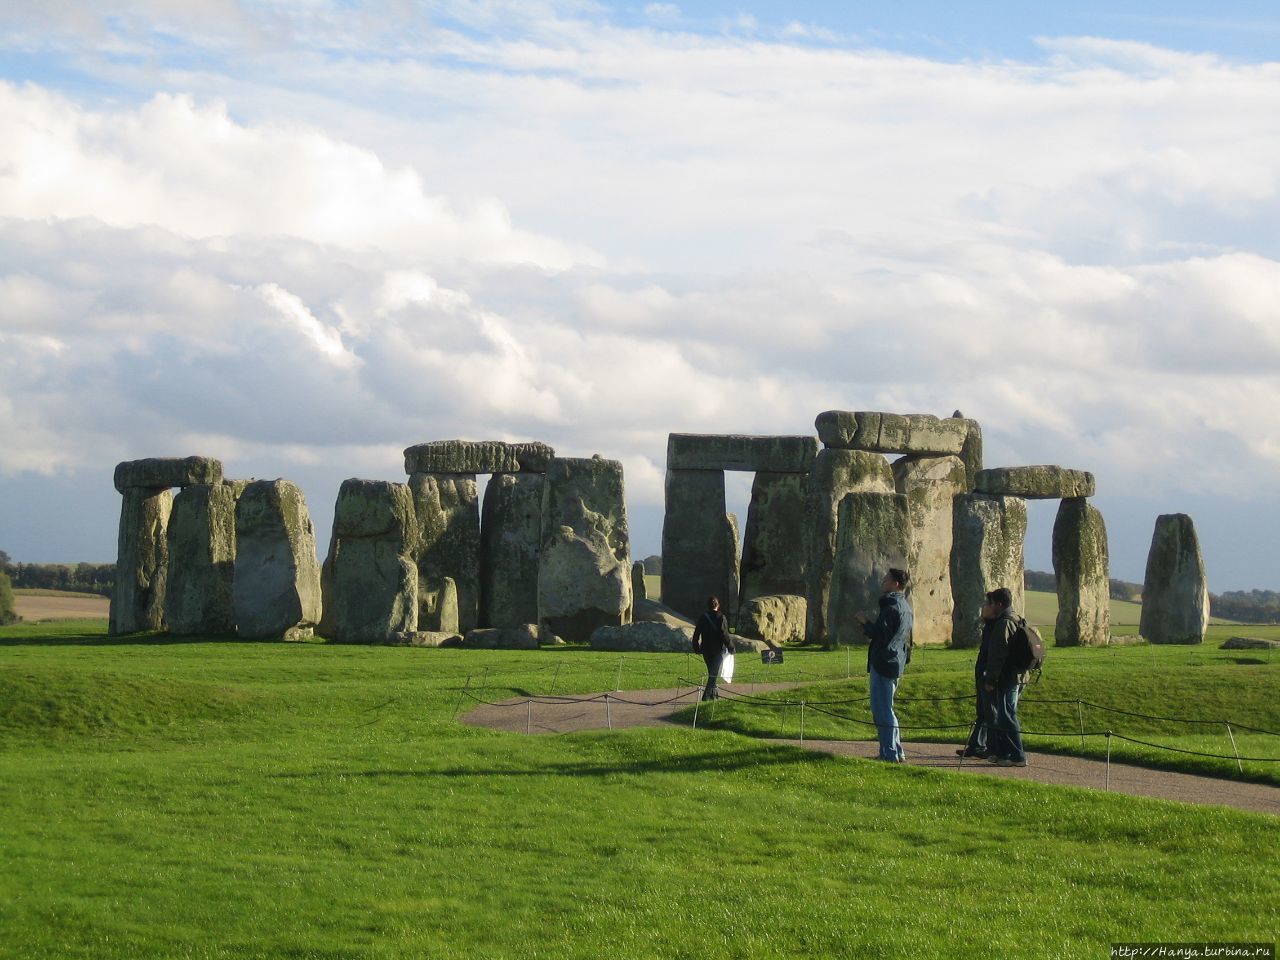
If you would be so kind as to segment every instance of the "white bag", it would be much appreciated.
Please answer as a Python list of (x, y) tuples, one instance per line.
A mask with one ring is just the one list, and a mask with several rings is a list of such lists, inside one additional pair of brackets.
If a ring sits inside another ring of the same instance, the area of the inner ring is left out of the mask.
[(722, 658), (719, 671), (719, 675), (722, 680), (726, 682), (731, 682), (733, 676), (735, 664), (734, 654), (726, 652)]

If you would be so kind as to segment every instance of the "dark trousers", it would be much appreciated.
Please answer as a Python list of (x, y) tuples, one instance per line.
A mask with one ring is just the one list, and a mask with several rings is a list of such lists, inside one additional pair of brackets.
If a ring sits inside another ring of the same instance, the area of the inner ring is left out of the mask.
[(724, 654), (723, 648), (717, 648), (716, 650), (703, 653), (703, 658), (706, 665), (708, 677), (702, 700), (711, 700), (718, 699), (718, 693), (717, 686), (720, 668)]
[(967, 745), (968, 752), (979, 754), (986, 754), (990, 752), (991, 731), (996, 727), (996, 692), (988, 693), (984, 688), (981, 678), (975, 678), (976, 692), (976, 720)]

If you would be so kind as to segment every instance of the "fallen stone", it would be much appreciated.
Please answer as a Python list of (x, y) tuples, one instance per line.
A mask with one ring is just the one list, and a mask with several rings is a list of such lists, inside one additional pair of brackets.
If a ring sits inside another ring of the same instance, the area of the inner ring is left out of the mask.
[(314, 530), (301, 489), (287, 480), (261, 480), (248, 483), (236, 503), (236, 552), (233, 581), (233, 603), (238, 635), (245, 638), (275, 638), (298, 639), (310, 636), (321, 615), (320, 569), (317, 561)]
[(236, 634), (236, 624), (232, 595), (236, 546), (235, 518), (236, 502), (246, 485), (246, 481), (222, 482), (187, 486), (174, 497), (168, 527), (168, 564), (164, 617), (167, 631), (176, 635), (218, 636)]
[(727, 608), (729, 597), (735, 597), (738, 577), (735, 534), (725, 510), (725, 484), (723, 471), (715, 470), (681, 470), (667, 469), (665, 486), (665, 507), (662, 537), (662, 601), (691, 620), (705, 611), (708, 595), (719, 596)]
[(544, 480), (542, 474), (497, 474), (490, 479), (485, 490), (480, 531), (479, 622), (482, 627), (514, 627), (537, 621), (538, 601), (538, 577), (542, 531), (542, 503)]
[(950, 640), (952, 631), (953, 600), (951, 585), (951, 562), (955, 497), (967, 492), (965, 466), (959, 458), (952, 456), (938, 458), (911, 456), (896, 461), (893, 466), (896, 490), (907, 497), (910, 526), (910, 545), (907, 568), (910, 574), (909, 594), (913, 613), (914, 642), (918, 645), (943, 644)]
[(803, 595), (805, 588), (804, 568), (805, 562), (805, 504), (806, 476), (801, 474), (760, 472), (754, 478), (743, 541), (740, 571), (740, 600), (744, 603), (755, 597), (789, 594)]
[(600, 626), (592, 632), (589, 639), (592, 649), (620, 652), (642, 652), (655, 653), (662, 652), (687, 653), (692, 650), (693, 628), (653, 622), (641, 622), (622, 625)]
[(384, 645), (434, 648), (443, 647), (457, 647), (463, 645), (463, 635), (446, 631), (408, 631), (392, 634), (383, 643)]
[(831, 576), (836, 550), (839, 505), (844, 496), (853, 492), (894, 492), (894, 481), (889, 463), (879, 454), (856, 450), (824, 449), (815, 458), (805, 489), (805, 550), (806, 642), (812, 644), (828, 644), (828, 607)]
[(118, 531), (116, 579), (109, 607), (109, 634), (114, 635), (165, 629), (164, 615), (168, 561), (168, 545), (167, 530), (173, 498), (168, 487), (147, 489), (127, 487), (123, 491), (122, 505)]
[(975, 484), (976, 492), (992, 496), (1010, 496), (1025, 499), (1050, 499), (1091, 497), (1095, 495), (1096, 485), (1094, 475), (1086, 471), (1072, 470), (1053, 465), (1038, 465), (1018, 467), (985, 469), (979, 472)]
[(1195, 644), (1203, 642), (1210, 614), (1209, 594), (1205, 566), (1192, 519), (1186, 514), (1167, 514), (1157, 518), (1146, 566), (1139, 633), (1153, 644)]
[(819, 437), (825, 447), (833, 449), (849, 449), (880, 453), (942, 456), (960, 454), (969, 433), (967, 421), (922, 414), (905, 415), (873, 412), (825, 411), (817, 416), (815, 423)]
[(1027, 510), (1025, 501), (1017, 498), (967, 494), (955, 498), (955, 512), (953, 521), (952, 576), (953, 614), (952, 645), (956, 647), (973, 647), (979, 644), (981, 636), (981, 609), (987, 593), (1002, 587), (1010, 589), (1013, 597), (1013, 608), (1020, 616), (1024, 611), (1024, 543), (1027, 527)]
[(670, 626), (683, 626), (694, 627), (692, 621), (673, 609), (653, 600), (642, 599), (635, 601), (633, 611), (633, 622), (652, 622), (663, 623)]
[(1054, 643), (1059, 646), (1107, 645), (1110, 634), (1109, 554), (1106, 528), (1101, 514), (1085, 497), (1062, 499), (1053, 528), (1052, 555), (1057, 585), (1058, 607)]
[(543, 500), (543, 536), (539, 577), (539, 624), (570, 643), (587, 642), (596, 627), (620, 625), (631, 622), (630, 546), (625, 503), (622, 464), (616, 461), (595, 457), (589, 459), (553, 458), (548, 465)]
[(115, 467), (114, 484), (118, 492), (123, 493), (128, 489), (157, 489), (216, 483), (222, 479), (222, 465), (220, 460), (197, 456), (182, 458), (151, 458), (122, 462)]
[(751, 472), (806, 473), (818, 451), (817, 439), (810, 436), (756, 436), (671, 433), (668, 438), (667, 470), (722, 470)]
[[(417, 527), (416, 561), (418, 570), (419, 626), (424, 629), (468, 631), (477, 625), (479, 600), (480, 556), (480, 517), (478, 489), (474, 475), (436, 474), (415, 471), (409, 478)], [(457, 623), (454, 627), (423, 607), (440, 596), (446, 578), (454, 580), (457, 597)]]
[(771, 595), (755, 597), (743, 604), (738, 614), (738, 635), (743, 638), (761, 640), (775, 646), (788, 642), (798, 642), (804, 639), (807, 600), (801, 595)]
[(537, 473), (544, 473), (555, 451), (548, 445), (536, 442), (524, 443), (509, 443), (497, 441), (481, 441), (447, 440), (414, 445), (405, 449), (405, 472), (410, 475), (417, 473), (436, 474)]
[(1236, 650), (1258, 649), (1267, 650), (1273, 650), (1280, 649), (1280, 640), (1275, 640), (1253, 637), (1232, 637), (1221, 644), (1219, 649)]
[(503, 628), (485, 628), (468, 631), (465, 635), (462, 646), (471, 649), (491, 649), (524, 650), (537, 649), (539, 645), (538, 628), (536, 624), (525, 624), (517, 627)]
[(907, 497), (903, 494), (854, 492), (845, 496), (840, 504), (838, 542), (831, 579), (829, 621), (829, 644), (864, 644), (868, 642), (856, 615), (861, 612), (873, 620), (877, 614), (882, 581), (890, 568), (907, 569), (910, 546), (910, 526)]

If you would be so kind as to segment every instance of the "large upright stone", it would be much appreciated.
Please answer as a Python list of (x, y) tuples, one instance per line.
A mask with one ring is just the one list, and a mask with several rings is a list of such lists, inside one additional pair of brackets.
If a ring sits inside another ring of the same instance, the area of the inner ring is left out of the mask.
[(538, 575), (542, 530), (542, 505), (544, 478), (540, 473), (510, 474), (495, 474), (486, 486), (482, 512), (480, 553), (479, 622), (484, 628), (513, 628), (538, 621)]
[(410, 475), (417, 473), (441, 474), (519, 473), (524, 472), (543, 473), (554, 454), (552, 447), (542, 443), (509, 443), (497, 441), (481, 441), (445, 440), (415, 445), (405, 449), (405, 472)]
[(973, 492), (976, 485), (978, 473), (983, 470), (983, 439), (980, 423), (976, 420), (962, 417), (958, 410), (952, 417), (966, 424), (966, 438), (959, 456), (964, 464), (966, 473), (966, 492)]
[(839, 507), (838, 541), (831, 581), (829, 607), (829, 641), (831, 645), (865, 643), (867, 639), (856, 616), (860, 611), (873, 619), (877, 612), (882, 580), (890, 568), (907, 568), (911, 536), (907, 497), (903, 494), (855, 492), (844, 496)]
[(815, 425), (821, 441), (827, 448), (861, 450), (881, 453), (941, 456), (959, 454), (962, 450), (969, 431), (967, 422), (953, 418), (941, 419), (935, 416), (922, 414), (907, 415), (873, 412), (825, 411), (816, 418)]
[(1209, 594), (1205, 566), (1192, 519), (1186, 514), (1167, 514), (1157, 518), (1146, 567), (1140, 623), (1140, 634), (1151, 643), (1195, 644), (1203, 642), (1210, 615)]
[[(475, 476), (471, 474), (437, 474), (414, 472), (409, 479), (418, 531), (419, 622), (422, 629), (469, 631), (477, 626), (478, 614), (480, 551), (480, 520), (478, 491)], [(458, 607), (458, 623), (453, 627), (435, 625), (428, 607), (434, 609), (438, 606), (446, 577), (456, 584)]]
[(804, 594), (805, 545), (804, 540), (806, 475), (793, 473), (762, 473), (755, 474), (747, 516), (741, 557), (740, 598), (743, 603), (760, 596)]
[(310, 636), (321, 615), (320, 572), (312, 523), (301, 489), (285, 479), (252, 481), (246, 485), (236, 505), (236, 550), (232, 594), (238, 635), (247, 638), (301, 639)]
[(163, 629), (167, 573), (167, 528), (172, 506), (172, 495), (168, 487), (154, 488), (125, 487), (119, 524), (116, 578), (109, 610), (109, 633), (113, 635)]
[(668, 436), (667, 470), (722, 470), (751, 472), (806, 473), (818, 451), (817, 439), (811, 436), (760, 436), (681, 434), (673, 433)]
[(1086, 498), (1062, 499), (1053, 527), (1052, 552), (1058, 599), (1058, 610), (1054, 642), (1059, 646), (1106, 645), (1110, 637), (1109, 551), (1105, 524), (1101, 514)]
[(418, 630), (417, 568), (413, 556), (417, 535), (412, 495), (406, 485), (383, 481), (354, 479), (343, 481), (336, 502), (329, 551), (322, 570), (323, 612), (319, 631), (328, 639), (348, 643), (384, 643), (401, 633)]
[(245, 481), (223, 482), (187, 486), (174, 497), (168, 528), (168, 572), (165, 596), (165, 620), (167, 629), (171, 634), (215, 636), (235, 634), (236, 626), (232, 595), (236, 546), (235, 514), (237, 501), (246, 485)]
[(953, 541), (954, 500), (968, 491), (964, 463), (956, 456), (942, 458), (906, 457), (893, 464), (896, 490), (907, 497), (910, 523), (910, 545), (907, 568), (910, 573), (910, 595), (913, 612), (914, 643), (919, 644), (944, 644), (950, 639), (952, 631), (953, 600), (951, 586), (951, 557)]
[(836, 552), (839, 506), (845, 495), (855, 492), (894, 493), (894, 483), (891, 468), (883, 456), (863, 451), (836, 449), (824, 449), (816, 456), (806, 484), (804, 536), (805, 540), (806, 626), (805, 639), (807, 643), (828, 644), (827, 612), (832, 568)]
[(737, 583), (736, 543), (733, 530), (726, 514), (724, 473), (718, 470), (666, 470), (664, 522), (662, 536), (662, 602), (690, 619), (697, 618), (706, 608), (707, 597), (712, 594), (726, 600)]
[(977, 646), (981, 638), (981, 609), (987, 593), (1003, 586), (1013, 594), (1013, 608), (1020, 615), (1024, 613), (1024, 544), (1027, 527), (1026, 501), (1018, 498), (967, 494), (955, 499), (951, 565), (953, 604), (952, 645), (958, 647)]
[(548, 465), (543, 498), (543, 531), (539, 581), (539, 626), (569, 642), (587, 642), (596, 628), (632, 622), (629, 533), (626, 515), (622, 464), (616, 461), (595, 457), (588, 459), (553, 458)]
[(197, 456), (182, 458), (150, 458), (118, 463), (114, 473), (114, 483), (117, 491), (123, 493), (128, 489), (157, 489), (216, 483), (222, 479), (222, 465), (219, 460)]
[(985, 469), (979, 472), (975, 486), (976, 492), (992, 496), (1010, 496), (1025, 499), (1051, 499), (1092, 497), (1096, 491), (1096, 481), (1091, 472), (1068, 469), (1053, 464), (1017, 467)]

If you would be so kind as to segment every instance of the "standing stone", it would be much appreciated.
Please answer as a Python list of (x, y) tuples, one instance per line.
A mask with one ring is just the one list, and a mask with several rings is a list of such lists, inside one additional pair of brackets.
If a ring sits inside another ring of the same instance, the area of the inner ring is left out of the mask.
[(440, 595), (445, 577), (456, 583), (458, 607), (458, 623), (454, 629), (464, 633), (476, 627), (478, 615), (480, 551), (480, 519), (478, 490), (474, 474), (434, 474), (415, 471), (409, 479), (418, 531), (419, 621), (422, 629), (449, 630), (443, 626), (428, 626), (432, 619), (429, 612), (420, 608)]
[(1195, 644), (1203, 642), (1210, 614), (1208, 585), (1203, 558), (1192, 519), (1186, 514), (1168, 514), (1157, 518), (1147, 562), (1140, 620), (1140, 634), (1151, 643)]
[(742, 549), (740, 598), (742, 603), (761, 596), (786, 595), (803, 595), (805, 591), (804, 569), (805, 561), (804, 536), (806, 475), (793, 473), (757, 473), (754, 477)]
[(419, 621), (418, 626), (419, 632), (430, 632), (448, 634), (460, 634), (459, 625), (458, 595), (455, 581), (448, 576), (439, 580), (437, 588), (424, 594), (422, 590), (422, 581), (419, 577), (419, 591), (418, 599)]
[(987, 592), (1003, 587), (1009, 588), (1013, 596), (1013, 608), (1021, 616), (1024, 612), (1024, 543), (1027, 527), (1026, 502), (1020, 498), (967, 494), (955, 499), (951, 564), (953, 611), (952, 645), (956, 647), (977, 647), (981, 637), (981, 609)]
[(397, 634), (415, 632), (418, 627), (417, 569), (412, 555), (417, 536), (412, 496), (406, 485), (374, 480), (348, 479), (342, 483), (336, 503), (329, 552), (322, 569), (323, 609), (320, 631), (326, 638), (347, 643), (384, 643)]
[(964, 443), (959, 455), (965, 466), (966, 478), (966, 487), (965, 492), (973, 492), (977, 481), (977, 474), (983, 470), (983, 441), (981, 427), (977, 420), (964, 418), (958, 410), (953, 415), (954, 419), (962, 420), (966, 425), (967, 431)]
[(111, 599), (109, 617), (109, 633), (113, 635), (163, 629), (167, 571), (167, 529), (173, 498), (169, 488), (149, 488), (125, 487), (119, 525), (116, 581)]
[(845, 495), (855, 492), (894, 493), (894, 483), (891, 468), (883, 456), (863, 451), (824, 448), (815, 459), (805, 487), (805, 550), (806, 642), (812, 644), (828, 644), (827, 612), (832, 568), (836, 552), (839, 506)]
[(644, 564), (640, 561), (633, 561), (631, 572), (631, 583), (633, 603), (633, 607), (643, 600), (648, 600), (647, 584), (645, 578)]
[(178, 635), (234, 635), (236, 626), (232, 596), (236, 543), (235, 520), (236, 503), (247, 483), (243, 481), (190, 485), (174, 496), (168, 527), (168, 572), (165, 597), (165, 621), (168, 632)]
[(622, 463), (597, 457), (589, 459), (555, 458), (548, 464), (543, 497), (543, 534), (538, 590), (540, 627), (570, 642), (587, 642), (596, 628), (631, 623), (630, 550), (624, 495)]
[(1058, 608), (1054, 642), (1059, 646), (1104, 645), (1110, 641), (1110, 622), (1109, 552), (1105, 524), (1101, 514), (1086, 498), (1067, 498), (1062, 500), (1053, 526), (1052, 553), (1057, 586)]
[(728, 617), (731, 625), (735, 624), (739, 604), (741, 543), (739, 522), (736, 514), (727, 511), (725, 519), (730, 531), (729, 552), (724, 565), (731, 573), (730, 581), (725, 593), (717, 595), (721, 601), (721, 607)]
[(320, 571), (316, 556), (315, 533), (301, 489), (285, 479), (253, 481), (247, 484), (236, 505), (236, 550), (232, 594), (238, 636), (261, 639), (271, 638), (296, 639), (310, 637), (321, 616)]
[(738, 636), (762, 640), (773, 645), (779, 645), (785, 642), (798, 642), (804, 638), (806, 598), (798, 595), (775, 595), (755, 597), (744, 603), (738, 619)]
[(662, 602), (693, 620), (706, 608), (707, 597), (712, 594), (727, 599), (737, 580), (736, 541), (726, 513), (724, 473), (718, 470), (666, 470), (664, 521), (662, 537)]
[(907, 568), (911, 537), (907, 498), (904, 494), (855, 492), (844, 496), (839, 507), (838, 540), (830, 587), (829, 612), (829, 645), (866, 643), (867, 639), (855, 615), (860, 612), (874, 618), (878, 608), (882, 580), (890, 568)]
[(544, 479), (541, 474), (528, 473), (518, 474), (504, 473), (491, 476), (485, 490), (480, 531), (479, 623), (486, 628), (513, 628), (537, 622), (538, 600), (538, 575), (542, 530), (542, 503)]
[(893, 469), (897, 491), (907, 497), (910, 523), (910, 546), (907, 568), (910, 574), (909, 590), (913, 612), (914, 643), (919, 644), (944, 644), (950, 639), (952, 631), (953, 600), (951, 586), (951, 557), (953, 542), (954, 501), (957, 496), (967, 492), (965, 466), (959, 457), (950, 456), (941, 458), (907, 457), (895, 462)]

